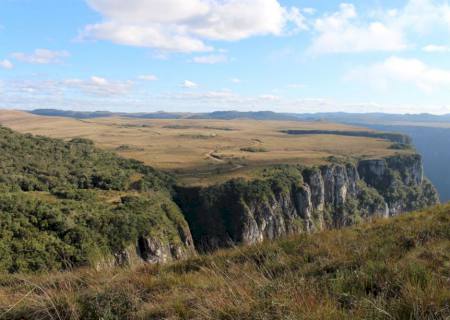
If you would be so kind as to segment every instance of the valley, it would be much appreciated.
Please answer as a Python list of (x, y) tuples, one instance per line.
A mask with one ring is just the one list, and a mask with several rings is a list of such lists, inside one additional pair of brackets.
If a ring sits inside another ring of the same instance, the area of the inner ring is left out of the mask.
[[(203, 317), (192, 310), (200, 308), (212, 318), (231, 312), (242, 319), (262, 302), (248, 286), (246, 295), (258, 305), (236, 300), (242, 307), (229, 309), (231, 301), (225, 303), (222, 309), (203, 305), (198, 292), (187, 301), (162, 289), (153, 290), (153, 284), (146, 288), (150, 295), (137, 293), (143, 280), (182, 292), (186, 286), (192, 293), (199, 289), (189, 282), (178, 287), (189, 276), (193, 282), (204, 281), (206, 273), (218, 286), (204, 283), (218, 299), (223, 299), (224, 278), (213, 275), (243, 268), (249, 276), (270, 286), (285, 285), (288, 276), (293, 281), (302, 280), (291, 273), (295, 271), (313, 283), (331, 280), (319, 273), (350, 272), (338, 259), (348, 251), (334, 251), (329, 267), (321, 266), (315, 249), (308, 254), (301, 248), (308, 243), (344, 241), (346, 246), (370, 238), (364, 250), (380, 245), (390, 228), (401, 228), (393, 234), (382, 258), (391, 260), (394, 265), (404, 262), (394, 257), (396, 250), (410, 251), (409, 242), (418, 243), (424, 229), (434, 230), (432, 237), (442, 246), (449, 246), (446, 231), (448, 207), (434, 207), (427, 218), (443, 222), (432, 229), (420, 219), (427, 213), (399, 219), (394, 217), (436, 206), (439, 202), (438, 192), (424, 174), (422, 158), (412, 147), (408, 136), (328, 122), (180, 119), (138, 119), (119, 117), (84, 119), (39, 116), (17, 111), (1, 111), (0, 116), (0, 164), (0, 231), (0, 272), (9, 280), (0, 285), (0, 313), (8, 319), (27, 319), (27, 313), (48, 319), (97, 319), (109, 312), (122, 317), (149, 319)], [(335, 296), (325, 297), (335, 289), (325, 286), (325, 290), (314, 291), (317, 298), (330, 304), (328, 309), (315, 310), (318, 316), (347, 314)], [(403, 291), (391, 306), (386, 295), (379, 302), (401, 315), (394, 304), (410, 301)], [(355, 301), (372, 300), (372, 292), (354, 287)], [(30, 281), (37, 284), (48, 298), (42, 299), (32, 291), (23, 295)], [(435, 305), (445, 305), (445, 284), (439, 283)], [(375, 310), (353, 306), (347, 311), (365, 317)], [(180, 300), (178, 307), (162, 302), (168, 296)], [(285, 311), (299, 317), (301, 312), (288, 303)], [(364, 263), (380, 263), (379, 257), (369, 255)], [(407, 268), (399, 276), (412, 281)], [(82, 290), (74, 279), (81, 279), (87, 286)], [(370, 265), (360, 265), (361, 272), (369, 272)], [(286, 299), (286, 292), (268, 299)], [(417, 229), (410, 229), (411, 218), (417, 221)], [(104, 282), (105, 274), (118, 280)], [(228, 274), (235, 281), (241, 281), (237, 274)], [(350, 255), (353, 264), (362, 257)], [(161, 299), (155, 306), (149, 301), (154, 298)], [(389, 287), (381, 289), (384, 296), (390, 291)], [(308, 270), (317, 270), (318, 275), (310, 275)], [(293, 268), (292, 263), (300, 263), (300, 269)], [(447, 257), (440, 257), (442, 263), (448, 263)], [(284, 270), (279, 279), (276, 270)], [(347, 289), (335, 291), (341, 296)], [(442, 269), (426, 267), (441, 273)]]

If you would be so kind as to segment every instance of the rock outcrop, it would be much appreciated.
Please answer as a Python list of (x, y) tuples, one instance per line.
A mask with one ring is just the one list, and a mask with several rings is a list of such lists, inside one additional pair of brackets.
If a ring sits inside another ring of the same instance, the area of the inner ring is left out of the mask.
[[(172, 240), (157, 238), (148, 236), (147, 238), (143, 236), (139, 237), (136, 244), (128, 247), (124, 250), (114, 254), (114, 261), (109, 265), (117, 265), (121, 266), (138, 265), (143, 263), (156, 264), (161, 264), (173, 261), (187, 258), (195, 254), (195, 250), (193, 241), (189, 231), (188, 233), (183, 236), (180, 235), (180, 239)], [(178, 241), (184, 238), (183, 242)]]
[(424, 177), (421, 157), (417, 155), (401, 155), (383, 159), (363, 160), (356, 163), (334, 163), (317, 168), (283, 167), (270, 177), (254, 181), (232, 180), (224, 184), (210, 187), (178, 188), (176, 201), (184, 213), (190, 227), (196, 247), (202, 251), (238, 244), (250, 244), (287, 235), (345, 226), (376, 217), (387, 217), (422, 208), (439, 202), (436, 190)]
[[(134, 265), (145, 263), (156, 264), (160, 264), (182, 259), (187, 258), (195, 254), (195, 247), (189, 227), (178, 207), (172, 201), (168, 201), (157, 206), (160, 211), (157, 220), (151, 220), (143, 221), (141, 232), (136, 238), (135, 242), (124, 249), (114, 253), (114, 260), (112, 264), (121, 266)], [(136, 213), (140, 207), (135, 206)], [(128, 202), (133, 202), (133, 200), (125, 200)]]

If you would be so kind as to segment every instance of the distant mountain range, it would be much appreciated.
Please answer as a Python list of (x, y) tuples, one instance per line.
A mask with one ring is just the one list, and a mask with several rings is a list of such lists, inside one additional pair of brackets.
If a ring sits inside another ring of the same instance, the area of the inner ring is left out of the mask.
[(347, 123), (367, 123), (404, 122), (450, 122), (450, 114), (443, 115), (421, 114), (397, 114), (375, 113), (344, 113), (346, 112), (305, 114), (297, 113), (278, 113), (270, 111), (243, 112), (237, 111), (216, 111), (208, 113), (171, 113), (167, 112), (141, 113), (110, 112), (108, 111), (72, 111), (53, 109), (37, 109), (29, 112), (36, 115), (68, 117), (72, 118), (81, 119), (120, 116), (133, 118), (154, 119), (219, 119), (224, 120), (243, 119), (266, 120), (287, 120), (294, 121), (298, 120), (315, 121), (329, 121)]
[(249, 112), (229, 111), (217, 111), (209, 113), (171, 113), (165, 112), (143, 113), (128, 113), (120, 112), (98, 111), (72, 111), (53, 109), (37, 109), (29, 112), (36, 115), (47, 116), (70, 117), (70, 118), (83, 119), (107, 117), (119, 116), (123, 117), (149, 119), (219, 119), (224, 120), (243, 119), (266, 120), (293, 120), (291, 121), (299, 120), (298, 116), (293, 114), (279, 113), (268, 111)]

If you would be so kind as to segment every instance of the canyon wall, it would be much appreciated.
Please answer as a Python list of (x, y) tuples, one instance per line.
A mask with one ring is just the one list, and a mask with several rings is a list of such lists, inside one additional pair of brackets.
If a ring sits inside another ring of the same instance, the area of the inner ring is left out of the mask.
[(206, 251), (238, 244), (250, 244), (287, 235), (326, 229), (343, 227), (376, 217), (388, 217), (423, 208), (439, 202), (436, 190), (424, 176), (421, 156), (414, 154), (379, 159), (363, 160), (353, 163), (335, 163), (313, 168), (286, 166), (280, 166), (274, 169), (267, 169), (267, 176), (261, 179), (246, 181), (242, 179), (232, 180), (220, 185), (208, 187), (176, 187), (176, 200), (189, 224), (196, 248), (200, 251)]

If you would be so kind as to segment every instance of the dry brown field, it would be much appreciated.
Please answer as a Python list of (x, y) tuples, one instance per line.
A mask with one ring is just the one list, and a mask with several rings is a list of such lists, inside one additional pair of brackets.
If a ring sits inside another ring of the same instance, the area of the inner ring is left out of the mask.
[(288, 135), (279, 131), (288, 129), (307, 130), (361, 130), (361, 128), (325, 122), (256, 121), (252, 120), (191, 120), (185, 119), (173, 120), (120, 118), (116, 117), (81, 120), (68, 118), (39, 116), (20, 111), (0, 111), (0, 124), (20, 132), (47, 136), (57, 138), (70, 139), (76, 137), (91, 139), (101, 148), (114, 151), (122, 156), (139, 160), (156, 168), (174, 173), (186, 184), (205, 184), (238, 176), (245, 177), (251, 176), (258, 168), (274, 164), (287, 163), (292, 164), (315, 165), (325, 163), (330, 156), (341, 158), (368, 158), (388, 156), (402, 151), (389, 149), (392, 143), (380, 139), (331, 135)]

